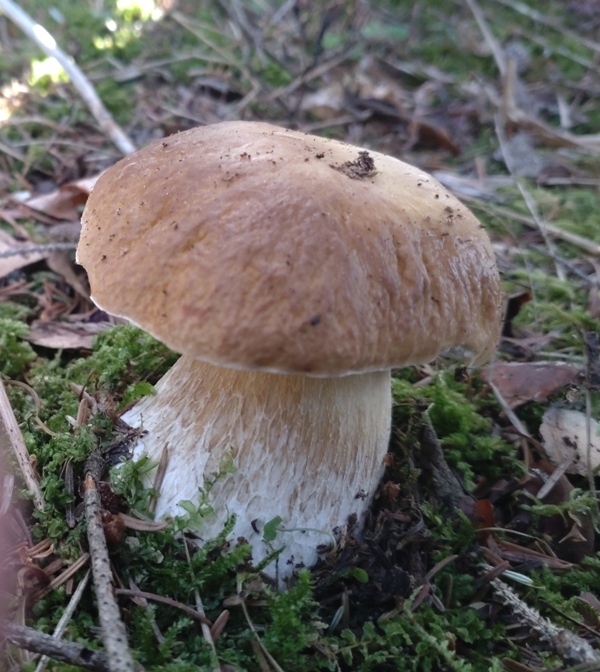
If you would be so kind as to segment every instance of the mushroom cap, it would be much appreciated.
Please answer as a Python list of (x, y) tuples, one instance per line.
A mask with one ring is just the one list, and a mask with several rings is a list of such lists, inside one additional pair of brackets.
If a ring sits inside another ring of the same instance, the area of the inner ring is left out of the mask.
[(129, 319), (177, 351), (220, 366), (332, 376), (426, 362), (447, 351), (459, 352), (473, 362), (487, 359), (496, 346), (500, 331), (501, 295), (498, 273), (489, 239), (475, 216), (431, 176), (392, 157), (336, 141), (256, 122), (227, 122), (196, 128), (159, 140), (118, 162), (98, 179), (83, 214), (77, 259), (88, 271), (94, 303), (113, 314)]

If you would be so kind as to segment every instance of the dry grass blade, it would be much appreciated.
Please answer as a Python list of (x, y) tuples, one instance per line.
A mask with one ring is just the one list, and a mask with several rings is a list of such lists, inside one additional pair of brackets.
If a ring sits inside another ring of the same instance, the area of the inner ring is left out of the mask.
[[(283, 670), (264, 645), (250, 617), (245, 601), (242, 598), (240, 605), (247, 623), (256, 641), (256, 645), (263, 656), (277, 672), (284, 672)], [(243, 587), (241, 582), (238, 582), (238, 594), (242, 594)]]
[(0, 445), (3, 451), (8, 452), (9, 445), (15, 456), (25, 481), (26, 486), (35, 506), (39, 510), (44, 509), (44, 499), (39, 485), (37, 476), (31, 462), (30, 456), (24, 441), (1, 379), (0, 380)]
[[(64, 632), (77, 607), (90, 578), (90, 571), (88, 570), (73, 594), (56, 627), (52, 636), (56, 639), (61, 639)], [(35, 672), (43, 672), (50, 660), (49, 656), (43, 655), (36, 668)]]
[(192, 608), (182, 603), (167, 597), (143, 591), (121, 588), (115, 590), (115, 594), (135, 598), (140, 598), (161, 603), (179, 609), (204, 625), (208, 625), (209, 629), (212, 624), (205, 616)]
[[(544, 220), (543, 223), (547, 233), (553, 237), (564, 241), (579, 248), (588, 254), (595, 256), (600, 256), (600, 244), (582, 236), (563, 229)], [(479, 207), (484, 208), (492, 214), (522, 223), (533, 228), (537, 228), (537, 223), (533, 218), (506, 207), (493, 204), (485, 203), (479, 198), (470, 196), (461, 192), (460, 197), (463, 200), (478, 204)]]
[(504, 398), (501, 392), (490, 380), (488, 383), (495, 397), (512, 426), (514, 427), (521, 436), (521, 440), (520, 441), (523, 452), (526, 467), (528, 468), (531, 461), (528, 439), (531, 440), (532, 437), (527, 429)]
[(35, 245), (30, 245), (26, 247), (21, 247), (13, 248), (0, 252), (0, 258), (8, 258), (14, 256), (19, 256), (35, 254), (47, 254), (58, 251), (69, 250), (75, 249), (76, 245), (75, 243), (49, 243), (51, 244)]
[(505, 76), (507, 67), (505, 55), (502, 48), (490, 29), (484, 15), (479, 6), (474, 0), (464, 0), (469, 8), (475, 19), (479, 28), (483, 35), (494, 58), (497, 67), (502, 77)]
[(506, 6), (523, 15), (537, 22), (550, 27), (587, 47), (596, 53), (600, 53), (600, 43), (588, 39), (580, 34), (566, 28), (560, 19), (554, 19), (551, 15), (542, 13), (533, 8), (528, 5), (517, 0), (496, 0), (496, 2)]
[[(203, 623), (201, 627), (203, 636), (209, 647), (211, 652), (212, 663), (214, 672), (219, 672), (220, 666), (214, 640), (211, 631), (213, 624)], [(205, 613), (203, 603), (197, 587), (194, 591), (195, 594), (196, 606), (198, 613), (205, 617)], [(188, 546), (186, 538), (184, 536), (183, 540), (186, 556), (186, 558), (191, 570), (191, 560)]]
[[(497, 117), (495, 123), (496, 134), (501, 152), (506, 166), (509, 172), (513, 177), (521, 195), (535, 223), (538, 230), (542, 236), (550, 257), (554, 260), (557, 277), (564, 281), (566, 278), (566, 274), (562, 266), (556, 258), (556, 252), (543, 218), (539, 216), (537, 206), (532, 196), (520, 180), (516, 178), (511, 158), (506, 148), (507, 143), (503, 127)], [(514, 68), (514, 62), (511, 62), (512, 67)]]

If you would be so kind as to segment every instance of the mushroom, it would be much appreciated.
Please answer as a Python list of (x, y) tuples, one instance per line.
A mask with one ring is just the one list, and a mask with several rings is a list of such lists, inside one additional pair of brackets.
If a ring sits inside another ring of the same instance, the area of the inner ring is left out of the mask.
[(501, 296), (498, 273), (489, 239), (475, 216), (431, 176), (390, 156), (262, 123), (226, 122), (193, 129), (155, 142), (119, 162), (100, 177), (85, 209), (77, 260), (87, 269), (94, 302), (110, 313), (130, 320), (183, 355), (156, 386), (156, 395), (141, 400), (123, 419), (145, 431), (133, 453), (133, 460), (145, 454), (157, 462), (166, 446), (170, 456), (156, 505), (156, 517), (181, 513), (180, 500), (199, 501), (199, 489), (231, 459), (234, 467), (216, 479), (209, 494), (214, 512), (199, 532), (204, 537), (220, 532), (229, 515), (237, 517), (231, 537), (250, 541), (257, 561), (270, 551), (263, 538), (265, 523), (279, 520), (280, 571), (289, 574), (294, 563), (314, 564), (318, 547), (352, 516), (359, 530), (383, 472), (391, 425), (391, 368), (429, 362), (443, 353), (459, 354), (472, 364), (487, 360), (499, 338)]

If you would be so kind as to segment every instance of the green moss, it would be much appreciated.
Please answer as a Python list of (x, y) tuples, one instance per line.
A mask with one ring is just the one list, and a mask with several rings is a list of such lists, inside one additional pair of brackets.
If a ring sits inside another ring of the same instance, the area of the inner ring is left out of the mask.
[(444, 450), (448, 464), (459, 471), (470, 488), (474, 487), (475, 474), (494, 480), (507, 473), (521, 470), (515, 457), (513, 447), (493, 434), (493, 422), (487, 415), (494, 402), (473, 389), (467, 395), (467, 385), (454, 380), (451, 373), (440, 373), (431, 385), (416, 390), (406, 381), (396, 378), (393, 383), (393, 393), (396, 404), (394, 414), (396, 427), (400, 429), (420, 423), (421, 414), (426, 410)]
[(572, 188), (561, 194), (560, 203), (560, 214), (554, 223), (564, 229), (595, 242), (600, 243), (600, 227), (598, 223), (598, 214), (600, 210), (600, 193), (588, 189)]
[(93, 387), (110, 389), (113, 396), (118, 399), (124, 398), (129, 402), (149, 392), (148, 386), (140, 384), (147, 381), (156, 382), (179, 357), (161, 343), (142, 330), (131, 326), (119, 326), (101, 333), (95, 342), (93, 354), (89, 357), (74, 362), (67, 368), (66, 375), (69, 379)]
[(10, 301), (5, 302), (0, 302), (0, 319), (5, 319), (15, 321), (24, 321), (31, 314), (31, 310), (26, 306)]
[(30, 345), (22, 339), (28, 334), (28, 329), (26, 325), (19, 321), (9, 318), (0, 318), (0, 373), (10, 378), (18, 377), (36, 357), (35, 353)]

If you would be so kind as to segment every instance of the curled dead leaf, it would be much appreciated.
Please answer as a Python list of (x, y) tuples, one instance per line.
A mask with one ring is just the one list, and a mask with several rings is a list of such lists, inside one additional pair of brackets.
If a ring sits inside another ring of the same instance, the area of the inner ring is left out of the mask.
[(580, 373), (579, 369), (568, 364), (541, 361), (543, 362), (498, 362), (488, 367), (483, 373), (484, 380), (494, 384), (508, 404), (511, 409), (530, 401), (541, 402), (564, 386), (575, 383)]
[(34, 321), (31, 326), (27, 340), (36, 345), (53, 349), (91, 349), (96, 335), (113, 325), (107, 322), (53, 322)]

